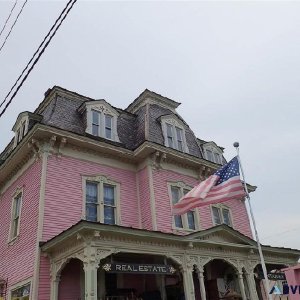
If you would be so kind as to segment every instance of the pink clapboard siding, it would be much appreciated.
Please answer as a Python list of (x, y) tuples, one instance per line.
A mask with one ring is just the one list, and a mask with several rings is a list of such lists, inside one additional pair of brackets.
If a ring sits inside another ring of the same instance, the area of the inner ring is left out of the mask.
[(61, 279), (59, 284), (58, 299), (59, 300), (74, 300), (81, 299), (81, 288), (81, 283), (80, 278), (81, 270), (83, 270), (82, 262), (76, 259), (71, 259), (63, 269), (61, 273)]
[(116, 182), (120, 183), (120, 195), (121, 225), (125, 226), (139, 228), (138, 215), (138, 208), (136, 188), (136, 176), (135, 172), (118, 168), (110, 167), (90, 162), (68, 157), (59, 158), (52, 156), (48, 158), (47, 181), (46, 186), (45, 205), (44, 220), (43, 241), (47, 241), (78, 222), (82, 216), (83, 205), (82, 176), (92, 176), (103, 175)]
[(139, 171), (137, 175), (138, 176), (139, 192), (140, 204), (141, 210), (141, 214), (142, 228), (145, 229), (149, 230), (153, 230), (152, 217), (151, 213), (150, 196), (149, 178), (148, 173), (147, 167), (145, 167), (145, 168)]
[[(159, 231), (172, 232), (171, 202), (168, 190), (168, 182), (183, 182), (187, 185), (193, 187), (200, 182), (191, 177), (177, 173), (173, 171), (161, 170), (155, 170), (153, 173), (154, 188), (156, 205), (156, 217), (158, 229)], [(236, 200), (231, 200), (224, 203), (231, 209), (234, 228), (244, 234), (252, 238), (252, 235), (248, 217), (244, 201)], [(200, 223), (200, 229), (207, 229), (213, 226), (210, 206), (206, 206), (198, 208)]]
[(38, 300), (49, 300), (50, 298), (50, 263), (49, 258), (42, 255), (41, 254), (40, 260), (39, 277), (38, 296)]
[[(27, 279), (33, 276), (34, 268), (34, 263), (36, 252), (38, 217), (38, 215), (41, 169), (41, 162), (39, 161), (32, 164), (4, 193), (0, 199), (0, 218), (1, 222), (0, 231), (0, 278), (8, 279), (8, 290), (9, 287)], [(9, 229), (11, 221), (11, 213), (13, 197), (18, 188), (23, 188), (23, 194), (21, 207), (20, 224), (20, 231), (19, 235), (11, 245), (8, 244), (9, 233)]]

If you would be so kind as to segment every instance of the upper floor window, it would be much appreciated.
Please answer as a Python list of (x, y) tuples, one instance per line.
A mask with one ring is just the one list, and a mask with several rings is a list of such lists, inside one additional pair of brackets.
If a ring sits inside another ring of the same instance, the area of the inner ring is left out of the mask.
[(112, 182), (102, 175), (101, 177), (90, 178), (91, 180), (87, 179), (85, 183), (85, 219), (89, 221), (100, 222), (106, 224), (114, 225), (119, 223), (118, 220), (119, 215), (118, 210), (119, 196), (119, 184)]
[(27, 113), (22, 113), (18, 118), (18, 119), (13, 128), (14, 132), (15, 132), (14, 147), (16, 147), (26, 134), (27, 134), (28, 130), (29, 119)]
[(27, 284), (22, 286), (18, 288), (12, 290), (11, 295), (11, 299), (16, 300), (29, 300), (30, 298), (30, 283)]
[(21, 206), (22, 196), (22, 192), (17, 191), (17, 192), (14, 198), (13, 197), (12, 206), (11, 220), (10, 233), (10, 239), (8, 240), (12, 240), (15, 238), (19, 235), (20, 227), (20, 216)]
[(165, 140), (165, 146), (178, 150), (182, 152), (188, 152), (188, 149), (185, 136), (184, 124), (172, 116), (164, 116), (162, 117), (161, 118), (162, 124), (162, 128)]
[[(119, 113), (104, 100), (94, 101), (86, 102), (85, 105), (87, 117), (87, 123), (86, 132), (87, 132), (95, 136), (98, 136), (107, 139), (119, 142), (119, 139), (117, 131), (117, 120)], [(80, 108), (79, 111), (83, 111), (83, 108)]]
[[(177, 215), (173, 216), (173, 226), (175, 229), (194, 230), (198, 229), (198, 225), (199, 223), (197, 211), (198, 210), (194, 209), (192, 210), (187, 212), (186, 214), (182, 215)], [(170, 191), (172, 203), (172, 205), (176, 204), (191, 188), (181, 183), (177, 183), (179, 184), (170, 184)]]
[(212, 212), (213, 224), (216, 225), (225, 224), (229, 226), (232, 226), (231, 213), (229, 208), (223, 205), (215, 205), (217, 206), (212, 206)]
[(223, 164), (223, 161), (222, 150), (214, 145), (211, 145), (215, 143), (211, 142), (204, 145), (203, 146), (205, 158), (210, 161), (219, 164)]

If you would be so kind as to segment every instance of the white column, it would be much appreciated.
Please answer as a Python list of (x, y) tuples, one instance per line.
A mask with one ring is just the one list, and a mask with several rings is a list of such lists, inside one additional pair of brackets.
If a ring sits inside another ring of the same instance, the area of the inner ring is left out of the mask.
[(203, 267), (201, 267), (197, 269), (197, 273), (199, 281), (200, 288), (201, 300), (206, 300), (206, 293), (204, 279), (204, 271)]
[(252, 272), (246, 272), (246, 276), (247, 284), (249, 288), (249, 291), (251, 300), (257, 300), (259, 299), (257, 294), (255, 281), (254, 278), (254, 273)]
[(85, 281), (85, 300), (97, 300), (97, 264), (94, 262), (86, 262), (85, 264), (84, 262)]
[(195, 300), (195, 294), (194, 287), (192, 271), (193, 273), (193, 267), (188, 267), (186, 268), (182, 268), (181, 273), (182, 271), (183, 279), (183, 284), (184, 288), (185, 300)]
[(243, 272), (241, 271), (239, 271), (238, 274), (239, 285), (241, 294), (243, 300), (247, 300), (245, 292), (245, 288), (243, 278)]
[(50, 289), (51, 287), (50, 294), (50, 300), (58, 300), (58, 292), (60, 279), (60, 275), (56, 275), (55, 277), (54, 275), (52, 279), (51, 277), (51, 285)]

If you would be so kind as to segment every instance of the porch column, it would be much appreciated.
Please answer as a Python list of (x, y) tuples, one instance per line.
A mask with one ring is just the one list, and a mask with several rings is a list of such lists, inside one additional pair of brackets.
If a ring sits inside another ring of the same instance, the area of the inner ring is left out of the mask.
[(85, 281), (85, 300), (97, 300), (97, 272), (98, 264), (93, 261), (88, 262), (84, 263)]
[(195, 300), (195, 294), (194, 287), (192, 271), (193, 273), (193, 267), (184, 267), (186, 268), (182, 268), (181, 270), (183, 277), (183, 284), (184, 288), (185, 300)]
[(206, 300), (206, 293), (204, 279), (204, 271), (203, 267), (201, 267), (197, 269), (197, 273), (199, 281), (200, 287), (201, 300)]
[(249, 291), (251, 300), (257, 300), (259, 299), (257, 294), (255, 281), (254, 278), (254, 274), (252, 270), (252, 272), (248, 272), (248, 270), (245, 275), (246, 275), (247, 284), (249, 288)]
[(51, 278), (51, 283), (50, 296), (50, 300), (58, 300), (58, 292), (60, 279), (60, 275), (56, 275)]
[(243, 300), (247, 300), (246, 296), (244, 283), (243, 278), (243, 273), (241, 269), (239, 272), (238, 270), (238, 275), (239, 285), (241, 293), (242, 298)]

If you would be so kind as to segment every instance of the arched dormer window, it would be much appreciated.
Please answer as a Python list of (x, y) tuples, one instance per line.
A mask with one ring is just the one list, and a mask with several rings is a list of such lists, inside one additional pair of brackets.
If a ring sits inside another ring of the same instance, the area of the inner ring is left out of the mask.
[(117, 119), (119, 115), (118, 111), (112, 107), (104, 100), (93, 101), (85, 102), (86, 120), (86, 132), (92, 135), (97, 136), (114, 141), (119, 142), (119, 139), (117, 131)]
[(14, 131), (15, 135), (14, 144), (14, 148), (18, 145), (29, 130), (36, 122), (40, 122), (42, 118), (40, 115), (32, 113), (25, 111), (27, 112), (24, 112), (20, 113), (12, 129)]
[(218, 164), (223, 164), (223, 153), (221, 149), (213, 142), (209, 142), (205, 144), (204, 143), (203, 147), (205, 159)]
[(175, 116), (171, 115), (167, 115), (160, 118), (161, 122), (162, 128), (165, 144), (166, 147), (169, 147), (177, 150), (183, 152), (188, 153), (189, 151), (187, 145), (185, 133), (185, 128), (184, 124), (180, 119)]

